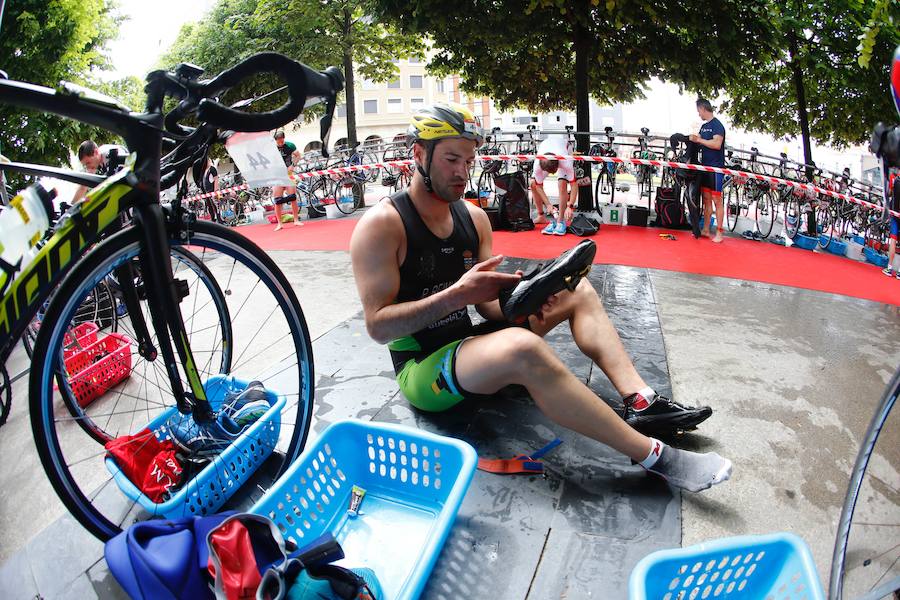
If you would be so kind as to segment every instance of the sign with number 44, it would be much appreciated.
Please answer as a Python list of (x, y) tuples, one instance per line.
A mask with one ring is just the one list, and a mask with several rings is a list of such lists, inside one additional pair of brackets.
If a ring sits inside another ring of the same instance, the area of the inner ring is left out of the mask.
[(259, 132), (251, 133), (241, 132), (233, 134), (226, 143), (226, 149), (250, 188), (277, 186), (293, 186), (283, 159), (274, 139), (269, 132)]

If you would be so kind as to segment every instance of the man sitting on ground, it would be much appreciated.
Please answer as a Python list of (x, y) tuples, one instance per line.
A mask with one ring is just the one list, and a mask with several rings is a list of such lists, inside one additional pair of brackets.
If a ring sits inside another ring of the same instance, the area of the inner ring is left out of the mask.
[[(483, 132), (473, 113), (461, 105), (438, 105), (420, 110), (412, 118), (407, 140), (412, 144), (416, 170), (409, 187), (370, 209), (355, 228), (351, 241), (351, 259), (368, 332), (375, 341), (389, 346), (401, 391), (412, 405), (424, 411), (444, 411), (468, 397), (477, 400), (513, 383), (524, 386), (542, 412), (557, 423), (610, 446), (676, 485), (695, 492), (729, 479), (732, 463), (715, 453), (699, 454), (672, 448), (635, 430), (661, 432), (688, 417), (695, 425), (711, 415), (710, 407), (685, 407), (655, 393), (638, 374), (593, 287), (583, 279), (572, 292), (563, 292), (548, 299), (540, 311), (519, 327), (504, 321), (498, 299), (500, 291), (519, 282), (522, 275), (495, 271), (504, 258), (493, 255), (490, 223), (484, 210), (462, 200), (476, 148), (483, 142)], [(568, 370), (542, 337), (565, 319), (569, 322), (577, 346), (599, 366), (624, 398), (625, 412), (623, 419)], [(471, 303), (488, 321), (475, 327), (466, 309)]]

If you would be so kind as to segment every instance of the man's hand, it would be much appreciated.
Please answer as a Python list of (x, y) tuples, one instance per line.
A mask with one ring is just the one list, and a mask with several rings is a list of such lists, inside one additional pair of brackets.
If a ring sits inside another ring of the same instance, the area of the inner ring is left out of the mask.
[(573, 217), (575, 212), (574, 207), (572, 207), (568, 205), (567, 204), (564, 213), (564, 219), (567, 223), (571, 221)]
[(521, 273), (514, 274), (498, 272), (494, 270), (502, 261), (504, 257), (500, 255), (496, 255), (474, 266), (461, 277), (450, 289), (454, 295), (456, 302), (465, 306), (483, 303), (498, 299), (500, 290), (514, 286), (521, 278)]
[(689, 139), (692, 142), (698, 143), (701, 139), (699, 135), (697, 134), (690, 134)]

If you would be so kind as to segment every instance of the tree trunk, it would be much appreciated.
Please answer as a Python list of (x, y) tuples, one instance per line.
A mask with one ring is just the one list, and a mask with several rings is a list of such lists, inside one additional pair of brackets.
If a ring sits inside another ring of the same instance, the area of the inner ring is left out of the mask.
[[(576, 148), (578, 152), (587, 155), (590, 148), (590, 116), (588, 74), (588, 64), (591, 40), (589, 31), (586, 29), (577, 15), (573, 15), (573, 23), (575, 62), (576, 125), (576, 131), (585, 132), (581, 135), (576, 135)], [(591, 181), (591, 163), (583, 162), (575, 162), (575, 168), (579, 188), (577, 206), (578, 210), (589, 211), (593, 209), (593, 191)], [(585, 18), (590, 18), (590, 3), (579, 3), (578, 14)], [(582, 168), (579, 176), (579, 167)]]
[(345, 8), (343, 12), (344, 20), (344, 39), (346, 42), (343, 48), (343, 64), (345, 80), (345, 88), (347, 131), (347, 135), (348, 145), (351, 149), (356, 147), (358, 143), (357, 139), (355, 105), (355, 94), (354, 83), (352, 38), (350, 37), (351, 29), (351, 15), (350, 10)]
[[(811, 150), (810, 131), (802, 70), (798, 62), (799, 51), (796, 34), (792, 29), (789, 33), (789, 46), (790, 64), (793, 76), (797, 101), (798, 116), (801, 130), (804, 154), (804, 163), (808, 165), (813, 164)], [(817, 237), (815, 213), (813, 209), (807, 221), (807, 235)], [(807, 167), (806, 172), (807, 180), (812, 181), (812, 167)]]

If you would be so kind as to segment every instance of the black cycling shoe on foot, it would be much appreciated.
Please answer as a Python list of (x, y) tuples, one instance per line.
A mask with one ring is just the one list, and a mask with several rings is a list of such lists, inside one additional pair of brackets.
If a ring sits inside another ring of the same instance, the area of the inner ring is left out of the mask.
[(505, 318), (514, 323), (523, 322), (529, 315), (536, 314), (549, 297), (565, 289), (573, 291), (583, 277), (590, 271), (596, 251), (596, 244), (591, 240), (585, 240), (568, 250), (551, 262), (525, 274), (514, 287), (501, 291), (500, 296), (500, 305)]
[(658, 395), (652, 403), (641, 411), (636, 409), (647, 404), (647, 400), (639, 394), (634, 394), (623, 400), (624, 410), (623, 418), (631, 427), (644, 434), (667, 433), (692, 430), (712, 415), (712, 410), (709, 406), (692, 407), (683, 405), (663, 396)]

